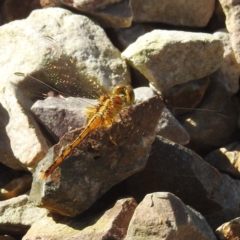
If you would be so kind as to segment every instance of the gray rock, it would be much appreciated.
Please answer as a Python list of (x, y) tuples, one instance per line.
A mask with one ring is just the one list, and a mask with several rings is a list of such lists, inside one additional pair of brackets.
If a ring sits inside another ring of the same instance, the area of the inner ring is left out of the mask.
[(221, 179), (220, 184), (218, 189), (213, 191), (212, 196), (220, 195), (218, 196), (221, 197), (222, 205), (222, 209), (220, 209), (211, 213), (205, 214), (204, 216), (211, 227), (214, 230), (224, 223), (240, 216), (239, 203), (240, 196), (239, 198), (240, 193), (239, 188), (240, 190), (240, 182), (239, 180), (235, 180), (230, 177), (226, 174), (221, 174)]
[(72, 8), (80, 13), (83, 13), (91, 17), (96, 21), (103, 27), (109, 28), (125, 28), (131, 26), (133, 16), (131, 7), (130, 0), (107, 0), (101, 1), (91, 0), (81, 1), (75, 0), (71, 1), (65, 0), (52, 0), (44, 1), (42, 0), (41, 4), (43, 7), (56, 6), (62, 7), (67, 6)]
[(157, 132), (156, 134), (161, 136), (167, 139), (182, 145), (185, 145), (189, 143), (190, 139), (190, 137), (187, 131), (186, 130), (181, 124), (174, 116), (165, 106), (162, 112), (160, 120), (158, 125)]
[(240, 67), (236, 59), (231, 45), (230, 36), (230, 35), (225, 28), (214, 33), (213, 36), (217, 38), (223, 42), (224, 50), (223, 62), (220, 68), (213, 74), (215, 79), (216, 77), (226, 88), (231, 94), (233, 94), (237, 93), (239, 89), (239, 85)]
[(150, 1), (138, 0), (132, 0), (133, 18), (134, 22), (159, 22), (164, 23), (181, 26), (202, 27), (206, 26), (212, 15), (214, 10), (215, 2), (214, 0), (205, 0), (195, 1), (187, 0), (183, 1), (173, 0), (169, 1), (165, 0), (154, 0)]
[(57, 142), (62, 136), (68, 132), (77, 128), (80, 128), (86, 125), (87, 117), (86, 113), (84, 111), (86, 107), (92, 106), (96, 106), (98, 103), (98, 101), (89, 99), (77, 98), (70, 97), (66, 98), (54, 97), (49, 97), (44, 100), (40, 100), (35, 103), (31, 108), (31, 109), (34, 114), (43, 125), (46, 129)]
[(239, 142), (235, 142), (213, 151), (208, 154), (205, 158), (206, 161), (220, 171), (226, 173), (235, 178), (240, 178), (240, 144)]
[(176, 85), (205, 77), (215, 71), (221, 66), (223, 55), (223, 47), (221, 41), (216, 39), (211, 34), (177, 31), (155, 30), (138, 38), (138, 40), (132, 44), (122, 53), (122, 57), (133, 67), (139, 70), (157, 89), (163, 93), (170, 88)]
[(49, 239), (57, 239), (61, 240), (70, 239), (68, 240), (82, 239), (86, 240), (95, 239), (101, 240), (108, 239), (114, 239), (119, 240), (123, 239), (126, 234), (129, 222), (137, 205), (136, 201), (131, 198), (125, 198), (117, 201), (114, 206), (105, 211), (101, 213), (97, 213), (92, 211), (84, 213), (74, 218), (70, 218), (61, 216), (56, 216), (54, 215), (42, 218), (35, 222), (23, 238), (23, 240), (33, 240), (39, 237)]
[(238, 16), (240, 12), (239, 6), (239, 2), (234, 0), (221, 0), (219, 1), (225, 14), (226, 18), (226, 27), (228, 31), (230, 34), (231, 45), (233, 49), (237, 62), (240, 63), (240, 59), (239, 44), (240, 41), (239, 36), (239, 18)]
[(214, 149), (221, 147), (230, 143), (234, 141), (237, 137), (237, 132), (238, 110), (231, 96), (233, 95), (226, 90), (225, 86), (215, 79), (211, 79), (209, 86), (203, 99), (200, 105), (198, 105), (198, 109), (203, 109), (200, 111), (193, 111), (190, 113), (183, 115), (179, 119), (185, 129), (186, 129), (190, 136), (190, 142), (188, 147), (197, 152), (201, 154), (205, 154)]
[(27, 195), (21, 195), (19, 196), (8, 200), (2, 201), (0, 201), (0, 231), (5, 233), (6, 234), (15, 234), (13, 235), (25, 234), (27, 230), (31, 227), (32, 224), (47, 215), (47, 210), (45, 209), (41, 209), (34, 206), (32, 202), (28, 202), (29, 198)]
[(207, 75), (207, 77), (200, 79), (194, 80), (178, 85), (176, 85), (171, 88), (163, 94), (163, 100), (166, 106), (176, 115), (182, 114), (196, 109), (198, 104), (200, 103), (203, 98), (210, 81), (209, 77)]
[(137, 207), (130, 222), (127, 234), (125, 240), (142, 240), (149, 239), (154, 240), (160, 239), (183, 240), (189, 239), (204, 240), (215, 240), (217, 239), (211, 229), (202, 215), (190, 207), (185, 205), (181, 200), (174, 195), (170, 193), (164, 192), (154, 192), (156, 193), (147, 194)]
[(235, 215), (239, 214), (240, 194), (240, 181), (232, 179), (228, 176), (224, 174), (220, 174), (218, 170), (214, 168), (206, 162), (194, 152), (182, 146), (162, 138), (158, 136), (154, 142), (152, 147), (152, 151), (150, 155), (146, 166), (144, 170), (131, 176), (127, 181), (129, 190), (137, 201), (141, 201), (146, 194), (159, 191), (167, 191), (171, 192), (180, 198), (186, 204), (191, 206), (202, 214), (213, 228), (218, 226), (230, 218), (231, 219), (235, 217)]
[(148, 100), (150, 98), (156, 96), (156, 93), (149, 87), (139, 87), (134, 89), (135, 101), (137, 103)]
[[(175, 142), (184, 145), (188, 143), (190, 139), (189, 135), (187, 132), (174, 116), (166, 107), (164, 107), (158, 125), (156, 134)], [(135, 96), (135, 100), (136, 102), (140, 102), (148, 99), (151, 97), (155, 96), (157, 94), (149, 87), (140, 87), (135, 89), (134, 90)]]
[(16, 170), (26, 170), (33, 171), (38, 163), (45, 155), (49, 149), (50, 145), (45, 138), (31, 113), (26, 110), (19, 102), (19, 98), (21, 98), (16, 92), (14, 88), (10, 84), (0, 90), (0, 103), (2, 104), (1, 113), (1, 131), (3, 132), (0, 152), (1, 156), (0, 161), (6, 165)]

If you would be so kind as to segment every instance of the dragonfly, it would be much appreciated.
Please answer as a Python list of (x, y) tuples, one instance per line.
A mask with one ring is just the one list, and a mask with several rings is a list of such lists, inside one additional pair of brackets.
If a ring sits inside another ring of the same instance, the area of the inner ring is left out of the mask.
[(85, 111), (88, 116), (88, 121), (86, 126), (82, 132), (66, 147), (53, 163), (46, 171), (42, 171), (41, 178), (45, 179), (52, 174), (52, 173), (70, 153), (74, 150), (91, 131), (99, 127), (106, 127), (110, 126), (114, 122), (116, 117), (124, 107), (129, 106), (134, 103), (134, 94), (133, 89), (130, 85), (118, 84), (114, 88), (111, 94), (102, 96), (100, 97), (98, 106), (92, 107), (87, 107)]
[[(65, 147), (61, 151), (59, 155), (50, 166), (46, 169), (41, 171), (40, 177), (43, 179), (47, 179), (54, 171), (73, 151), (93, 130), (102, 127), (106, 128), (112, 125), (116, 118), (122, 110), (134, 103), (134, 92), (132, 86), (127, 84), (120, 83), (115, 86), (110, 94), (102, 94), (98, 100), (98, 104), (96, 106), (92, 106), (86, 107), (85, 112), (87, 115), (87, 123), (85, 127), (81, 133), (71, 142)], [(48, 84), (43, 82), (39, 79), (37, 77), (19, 72), (15, 72), (14, 74), (21, 77), (28, 78), (32, 81), (34, 81), (44, 85), (53, 91), (57, 91), (59, 94), (66, 95), (66, 93)], [(59, 70), (57, 66), (49, 62), (46, 64), (48, 69), (49, 69), (51, 65), (51, 69)], [(56, 81), (56, 75), (51, 75), (50, 82)], [(65, 78), (64, 83), (67, 89), (68, 83)], [(48, 37), (47, 40), (54, 42), (52, 38)], [(63, 69), (59, 69), (64, 71), (67, 66), (63, 66)], [(65, 73), (64, 78), (68, 77)], [(58, 56), (61, 57), (61, 55)]]

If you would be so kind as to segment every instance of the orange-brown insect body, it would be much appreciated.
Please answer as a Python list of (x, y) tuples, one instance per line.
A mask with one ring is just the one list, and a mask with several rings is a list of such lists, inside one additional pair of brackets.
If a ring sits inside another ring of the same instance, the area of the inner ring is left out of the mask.
[(85, 110), (88, 115), (88, 122), (86, 126), (83, 131), (79, 134), (77, 138), (68, 145), (54, 162), (47, 170), (43, 171), (41, 177), (45, 179), (52, 174), (52, 173), (56, 168), (82, 141), (91, 131), (99, 127), (107, 127), (111, 125), (114, 121), (119, 112), (126, 106), (131, 105), (134, 101), (134, 95), (132, 87), (129, 85), (119, 84), (113, 88), (112, 94), (100, 97), (99, 101), (99, 105), (95, 107), (90, 107)]

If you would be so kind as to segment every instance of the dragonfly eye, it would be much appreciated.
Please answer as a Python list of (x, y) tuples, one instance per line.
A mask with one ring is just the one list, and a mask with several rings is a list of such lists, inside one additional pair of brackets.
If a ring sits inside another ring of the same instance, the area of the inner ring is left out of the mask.
[(113, 90), (113, 95), (123, 95), (125, 97), (126, 101), (126, 105), (130, 105), (134, 103), (135, 98), (134, 93), (132, 86), (123, 84), (119, 84), (115, 86)]

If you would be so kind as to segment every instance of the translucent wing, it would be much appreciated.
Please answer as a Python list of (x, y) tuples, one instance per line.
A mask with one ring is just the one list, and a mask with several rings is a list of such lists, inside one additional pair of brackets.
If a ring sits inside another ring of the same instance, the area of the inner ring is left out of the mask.
[(19, 89), (27, 96), (31, 99), (34, 100), (45, 97), (50, 91), (56, 91), (62, 95), (69, 96), (79, 97), (83, 97), (95, 99), (101, 95), (105, 94), (109, 91), (102, 87), (95, 81), (82, 76), (83, 73), (77, 67), (75, 58), (66, 54), (63, 50), (61, 46), (50, 37), (46, 37), (42, 40), (46, 49), (44, 60), (39, 70), (31, 73), (26, 73), (18, 72), (14, 73), (19, 77), (19, 80), (16, 84)]

